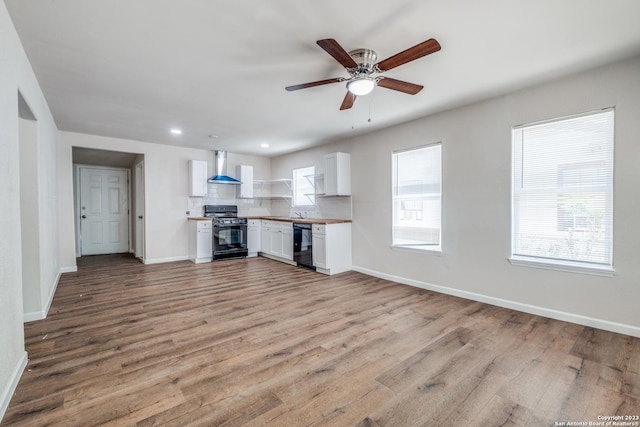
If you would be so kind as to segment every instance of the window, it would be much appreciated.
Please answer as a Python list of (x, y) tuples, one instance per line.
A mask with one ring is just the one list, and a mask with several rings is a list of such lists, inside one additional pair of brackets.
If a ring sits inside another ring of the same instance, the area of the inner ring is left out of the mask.
[(393, 247), (407, 249), (439, 251), (441, 242), (441, 143), (432, 145), (393, 153), (393, 210), (392, 243)]
[(512, 230), (512, 262), (534, 263), (544, 267), (566, 269), (605, 274), (612, 273), (613, 172), (613, 151), (614, 113), (611, 108), (603, 111), (548, 122), (526, 125), (513, 129)]
[(315, 204), (315, 189), (313, 185), (314, 180), (315, 168), (313, 166), (296, 169), (293, 170), (293, 206), (311, 206)]

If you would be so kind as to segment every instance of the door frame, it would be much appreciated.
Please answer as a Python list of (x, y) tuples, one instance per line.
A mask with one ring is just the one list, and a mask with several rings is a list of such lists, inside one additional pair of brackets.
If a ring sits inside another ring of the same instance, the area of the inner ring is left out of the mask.
[[(146, 216), (145, 212), (146, 208), (145, 203), (145, 176), (144, 159), (142, 159), (134, 164), (134, 176), (132, 181), (134, 181), (135, 194), (133, 203), (134, 205), (134, 215), (132, 215), (131, 224), (135, 224), (135, 239), (132, 252), (140, 261), (144, 263), (145, 255), (145, 228)], [(140, 222), (137, 221), (141, 215), (142, 217)]]
[(127, 225), (128, 241), (127, 245), (129, 252), (132, 252), (132, 234), (131, 195), (131, 169), (117, 167), (99, 166), (84, 164), (74, 164), (74, 190), (75, 194), (74, 201), (74, 220), (76, 239), (76, 257), (81, 257), (82, 252), (81, 247), (82, 242), (81, 237), (81, 230), (79, 218), (81, 214), (80, 201), (80, 169), (82, 168), (127, 171), (127, 202), (128, 218)]

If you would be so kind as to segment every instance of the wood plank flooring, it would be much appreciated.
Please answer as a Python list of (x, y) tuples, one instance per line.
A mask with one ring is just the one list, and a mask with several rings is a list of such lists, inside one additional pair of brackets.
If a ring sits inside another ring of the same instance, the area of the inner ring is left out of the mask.
[(640, 339), (527, 314), (405, 286), (353, 272), (330, 277), (263, 258), (202, 264), (183, 262), (144, 266), (126, 255), (81, 258), (78, 273), (63, 273), (48, 318), (24, 325), (29, 362), (1, 425), (40, 426), (396, 426), (550, 426), (568, 422), (598, 422), (598, 416), (640, 416)]

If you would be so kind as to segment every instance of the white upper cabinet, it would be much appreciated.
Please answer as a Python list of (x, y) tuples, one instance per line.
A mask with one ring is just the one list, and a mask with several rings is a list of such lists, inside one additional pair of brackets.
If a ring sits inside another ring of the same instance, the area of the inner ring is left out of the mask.
[(189, 160), (189, 191), (188, 193), (190, 197), (203, 197), (207, 195), (207, 161), (199, 160)]
[(254, 198), (253, 185), (253, 166), (247, 165), (237, 165), (236, 169), (236, 173), (237, 179), (241, 180), (241, 184), (237, 186), (237, 198)]
[(324, 182), (325, 190), (324, 192), (326, 196), (351, 196), (350, 155), (351, 154), (338, 152), (325, 155), (325, 165)]

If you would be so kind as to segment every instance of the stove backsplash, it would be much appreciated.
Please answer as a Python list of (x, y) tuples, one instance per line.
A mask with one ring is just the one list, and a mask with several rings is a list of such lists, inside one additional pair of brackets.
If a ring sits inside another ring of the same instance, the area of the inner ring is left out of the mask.
[(292, 207), (289, 200), (282, 201), (278, 200), (272, 201), (271, 215), (275, 216), (292, 217), (296, 217), (301, 216), (305, 218), (311, 218), (352, 219), (352, 206), (351, 197), (326, 197), (324, 198), (316, 198), (316, 206), (300, 207)]
[(316, 206), (302, 207), (291, 207), (291, 199), (244, 199), (236, 198), (236, 186), (232, 185), (210, 184), (208, 188), (208, 194), (204, 197), (187, 197), (186, 213), (190, 217), (199, 217), (203, 215), (203, 205), (237, 205), (240, 217), (262, 216), (271, 216), (294, 217), (301, 215), (306, 218), (352, 219), (352, 204), (351, 197), (334, 197), (316, 198)]

